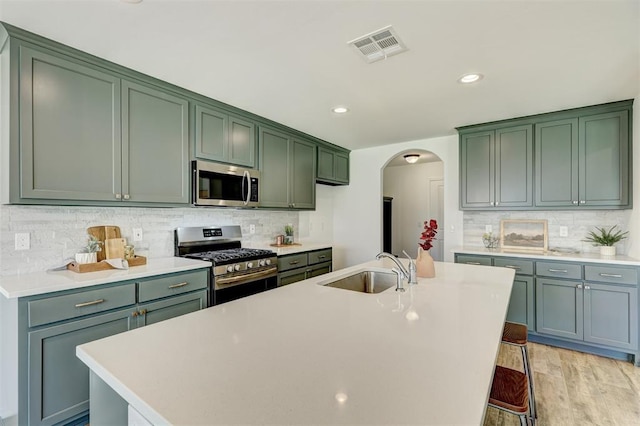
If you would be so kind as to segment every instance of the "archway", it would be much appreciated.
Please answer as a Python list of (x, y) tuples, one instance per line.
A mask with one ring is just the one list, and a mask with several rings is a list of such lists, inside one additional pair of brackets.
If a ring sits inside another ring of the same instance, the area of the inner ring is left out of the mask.
[(400, 152), (389, 160), (384, 167), (382, 173), (383, 216), (382, 225), (383, 249), (399, 256), (405, 251), (414, 259), (417, 255), (419, 238), (423, 230), (424, 222), (430, 219), (437, 219), (439, 232), (430, 252), (435, 260), (444, 260), (445, 219), (444, 214), (444, 162), (433, 152), (421, 149), (411, 149)]

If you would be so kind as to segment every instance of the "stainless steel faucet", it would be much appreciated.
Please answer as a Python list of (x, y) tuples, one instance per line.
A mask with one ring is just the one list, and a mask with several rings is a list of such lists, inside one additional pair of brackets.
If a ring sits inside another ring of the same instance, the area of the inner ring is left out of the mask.
[(408, 284), (411, 285), (417, 284), (417, 273), (415, 261), (403, 250), (403, 254), (409, 259), (409, 267)]
[[(389, 253), (385, 252), (380, 252), (376, 257), (376, 259), (380, 259), (384, 257), (388, 258), (396, 264), (397, 268), (392, 268), (392, 270), (397, 276), (397, 284), (396, 291), (400, 292), (404, 292), (405, 290), (403, 287), (403, 279), (410, 280), (410, 273), (395, 256)], [(415, 279), (415, 272), (414, 274), (414, 281)]]

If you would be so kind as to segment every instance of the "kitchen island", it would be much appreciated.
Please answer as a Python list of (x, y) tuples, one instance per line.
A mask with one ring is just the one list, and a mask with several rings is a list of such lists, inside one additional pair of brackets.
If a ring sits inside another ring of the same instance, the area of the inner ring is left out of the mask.
[(385, 259), (359, 265), (128, 332), (79, 346), (76, 354), (91, 370), (91, 425), (126, 424), (128, 405), (152, 424), (196, 425), (201, 424), (418, 424), (478, 425), (482, 424), (515, 272), (511, 269), (436, 262), (436, 278), (422, 279), (403, 293), (394, 291), (394, 287), (375, 295), (327, 287), (322, 284), (365, 269), (387, 271), (395, 265)]

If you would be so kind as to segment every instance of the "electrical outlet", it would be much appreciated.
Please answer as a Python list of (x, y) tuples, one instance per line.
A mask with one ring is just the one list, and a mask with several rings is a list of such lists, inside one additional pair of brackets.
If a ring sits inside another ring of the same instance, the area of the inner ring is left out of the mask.
[(142, 241), (143, 239), (143, 233), (142, 228), (134, 228), (132, 229), (133, 235), (133, 241)]
[(568, 235), (568, 227), (566, 226), (560, 226), (559, 229), (559, 235), (562, 237), (567, 237)]
[(28, 233), (16, 233), (15, 236), (15, 250), (29, 250), (30, 248), (30, 234)]
[(255, 234), (256, 228), (255, 229), (255, 224), (250, 224), (249, 226), (249, 230), (250, 234)]
[(492, 225), (485, 225), (485, 233), (492, 233)]

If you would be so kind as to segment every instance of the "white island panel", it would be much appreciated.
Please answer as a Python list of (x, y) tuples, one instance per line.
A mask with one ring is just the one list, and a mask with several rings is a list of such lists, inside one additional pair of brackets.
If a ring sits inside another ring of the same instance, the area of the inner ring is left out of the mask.
[(349, 268), (80, 346), (76, 352), (95, 374), (153, 424), (454, 424), (465, 425), (482, 423), (510, 295), (514, 272), (508, 269), (441, 263), (436, 263), (437, 278), (421, 280), (402, 294), (392, 288), (378, 294), (365, 294), (317, 285), (366, 268), (390, 268), (393, 264), (386, 259)]

